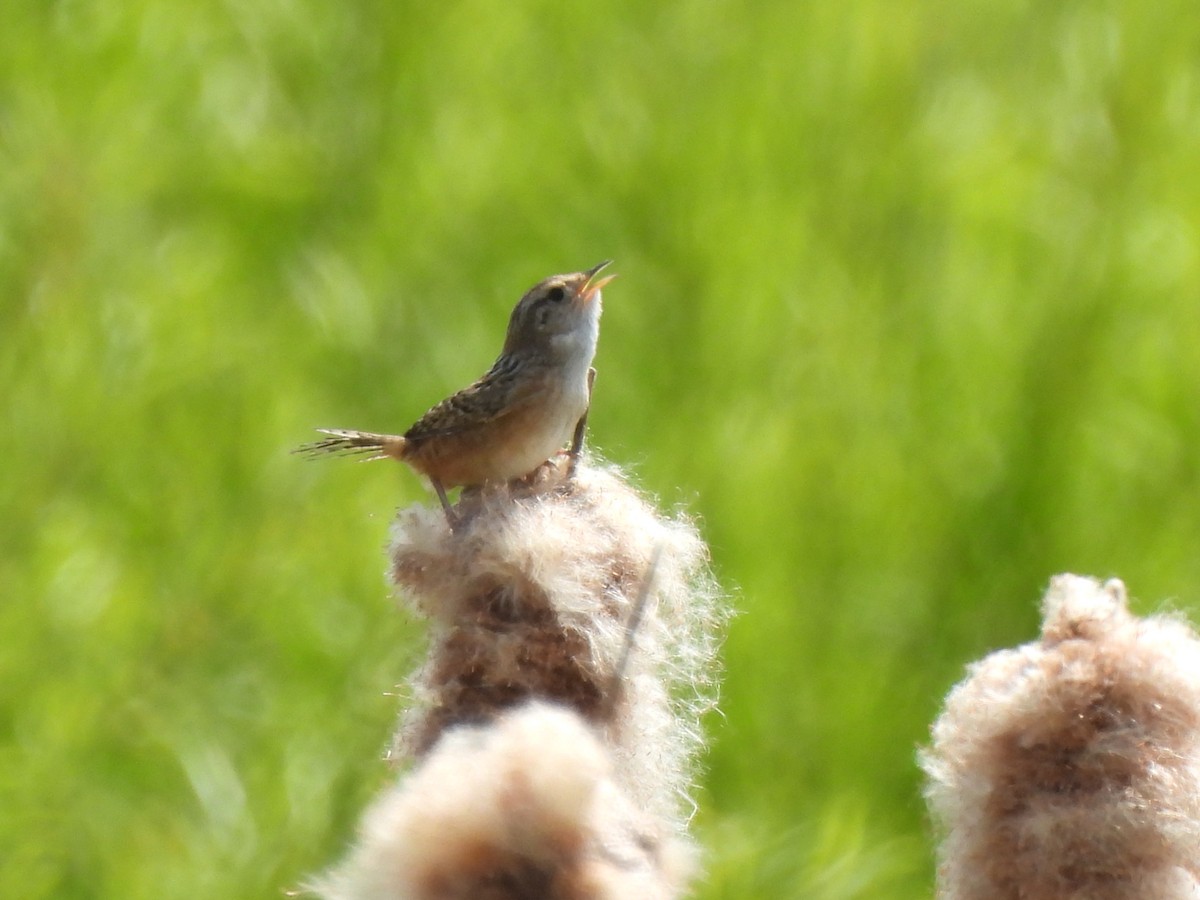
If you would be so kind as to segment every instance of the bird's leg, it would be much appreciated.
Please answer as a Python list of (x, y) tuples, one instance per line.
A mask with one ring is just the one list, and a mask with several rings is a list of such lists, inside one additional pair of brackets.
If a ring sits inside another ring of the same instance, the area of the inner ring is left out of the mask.
[(449, 502), (445, 488), (437, 478), (430, 478), (431, 483), (436, 493), (441, 504), (450, 527), (451, 531), (455, 530), (461, 521), (459, 517)]
[(574, 476), (576, 467), (584, 447), (588, 414), (593, 387), (597, 370), (593, 367), (589, 367), (587, 379), (588, 397), (588, 405), (576, 425), (569, 453), (567, 472), (568, 479)]

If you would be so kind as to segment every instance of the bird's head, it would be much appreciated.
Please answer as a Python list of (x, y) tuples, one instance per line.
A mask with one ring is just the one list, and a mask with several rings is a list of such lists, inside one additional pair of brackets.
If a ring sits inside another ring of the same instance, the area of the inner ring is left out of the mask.
[(601, 310), (601, 288), (617, 276), (598, 277), (600, 272), (612, 262), (607, 260), (589, 269), (576, 273), (550, 276), (529, 289), (515, 307), (510, 319), (503, 353), (548, 353), (557, 357), (568, 357), (578, 352), (594, 353)]

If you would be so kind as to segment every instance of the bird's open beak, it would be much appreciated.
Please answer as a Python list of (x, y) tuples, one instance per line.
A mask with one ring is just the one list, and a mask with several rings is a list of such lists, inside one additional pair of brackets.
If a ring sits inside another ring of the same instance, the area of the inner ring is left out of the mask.
[(605, 260), (583, 273), (587, 277), (579, 292), (579, 296), (586, 302), (590, 301), (600, 292), (601, 288), (617, 277), (615, 273), (599, 279), (595, 277), (604, 269), (611, 264), (613, 260)]

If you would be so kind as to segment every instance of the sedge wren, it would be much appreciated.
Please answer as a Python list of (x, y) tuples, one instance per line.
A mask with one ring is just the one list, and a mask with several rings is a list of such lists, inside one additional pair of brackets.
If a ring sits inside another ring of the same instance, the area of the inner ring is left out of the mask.
[(348, 430), (317, 429), (330, 437), (298, 449), (306, 454), (372, 452), (372, 459), (396, 458), (429, 479), (452, 526), (458, 521), (445, 492), (447, 488), (510, 481), (533, 472), (571, 440), (569, 473), (581, 452), (595, 371), (591, 366), (598, 339), (602, 287), (616, 276), (596, 277), (612, 261), (605, 261), (583, 272), (548, 277), (527, 291), (511, 313), (502, 351), (490, 369), (477, 381), (434, 406), (401, 436)]

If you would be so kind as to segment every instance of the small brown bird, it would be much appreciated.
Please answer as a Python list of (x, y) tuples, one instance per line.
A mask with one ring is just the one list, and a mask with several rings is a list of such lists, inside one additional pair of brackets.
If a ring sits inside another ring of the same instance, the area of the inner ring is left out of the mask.
[(373, 459), (395, 458), (429, 478), (452, 527), (458, 521), (446, 495), (446, 488), (509, 481), (533, 472), (571, 440), (571, 466), (581, 452), (595, 371), (591, 366), (597, 346), (601, 308), (601, 288), (616, 276), (596, 277), (612, 261), (605, 261), (583, 272), (551, 276), (531, 288), (516, 305), (510, 317), (504, 347), (494, 364), (479, 380), (431, 408), (401, 436), (348, 430), (317, 429), (330, 437), (298, 449), (305, 454), (374, 452)]

